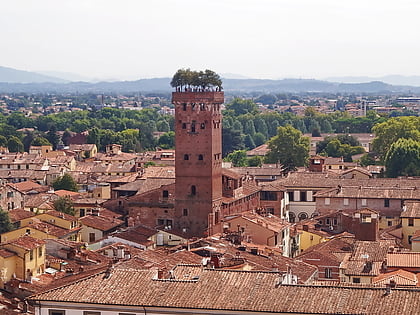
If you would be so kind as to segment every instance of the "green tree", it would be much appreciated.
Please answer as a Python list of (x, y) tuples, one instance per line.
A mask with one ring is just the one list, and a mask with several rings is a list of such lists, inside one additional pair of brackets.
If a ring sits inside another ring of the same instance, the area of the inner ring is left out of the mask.
[(160, 136), (158, 140), (158, 146), (164, 149), (173, 149), (175, 146), (175, 132), (171, 131), (169, 131)]
[(24, 146), (22, 142), (18, 137), (14, 136), (10, 137), (12, 138), (9, 138), (7, 146), (10, 152), (23, 152), (24, 150)]
[(53, 202), (54, 209), (57, 211), (62, 212), (66, 214), (73, 215), (74, 217), (75, 213), (75, 209), (74, 209), (72, 200), (68, 196), (59, 197), (59, 198)]
[(250, 158), (248, 158), (247, 163), (249, 167), (261, 167), (263, 163), (263, 157), (259, 156), (254, 156)]
[(76, 182), (70, 174), (67, 173), (62, 176), (58, 177), (52, 184), (54, 190), (67, 190), (77, 192), (78, 190), (77, 184)]
[(392, 144), (385, 157), (386, 174), (388, 177), (409, 176), (420, 176), (420, 141), (416, 141), (412, 139), (408, 139), (400, 138), (396, 142)]
[(247, 166), (247, 162), (246, 151), (244, 150), (237, 150), (233, 152), (229, 154), (228, 154), (225, 160), (232, 163), (234, 167), (243, 167)]
[(2, 135), (0, 135), (0, 146), (2, 147), (6, 147), (8, 142), (6, 137)]
[(13, 226), (10, 220), (10, 218), (8, 212), (3, 210), (4, 209), (0, 208), (0, 234), (13, 230)]
[(226, 155), (236, 150), (243, 150), (245, 147), (241, 132), (233, 128), (227, 128), (223, 127), (222, 130), (222, 153), (223, 157), (228, 156)]
[(31, 144), (32, 146), (36, 146), (51, 145), (51, 144), (46, 138), (39, 136), (37, 137), (33, 140)]
[(226, 105), (226, 110), (229, 111), (233, 112), (235, 116), (243, 115), (248, 113), (255, 114), (258, 110), (257, 106), (254, 101), (249, 99), (245, 99), (235, 98), (232, 102)]
[(408, 117), (400, 117), (392, 118), (384, 122), (375, 125), (372, 129), (375, 134), (375, 137), (372, 144), (374, 150), (379, 156), (383, 160), (387, 152), (390, 148), (393, 143), (397, 142), (398, 139), (403, 138), (408, 139), (412, 139), (416, 141), (420, 141), (420, 117), (415, 117), (412, 116)]
[(304, 166), (307, 162), (309, 155), (309, 137), (303, 137), (301, 132), (289, 125), (286, 126), (278, 128), (277, 135), (270, 139), (268, 143), (269, 152), (267, 154), (265, 159), (267, 163), (280, 163), (288, 170), (293, 170), (300, 166)]
[(266, 142), (266, 138), (262, 133), (258, 132), (253, 136), (253, 141), (254, 139), (255, 146), (259, 146), (265, 143)]
[(163, 132), (167, 132), (170, 131), (170, 127), (168, 122), (165, 120), (162, 120), (158, 121), (156, 125), (157, 131)]
[(255, 143), (254, 142), (253, 137), (252, 137), (248, 134), (247, 134), (244, 139), (244, 144), (247, 149), (252, 149), (256, 147)]
[(57, 133), (57, 129), (55, 125), (52, 125), (46, 135), (46, 139), (50, 142), (53, 148), (53, 150), (56, 150), (58, 144), (60, 139), (59, 135)]

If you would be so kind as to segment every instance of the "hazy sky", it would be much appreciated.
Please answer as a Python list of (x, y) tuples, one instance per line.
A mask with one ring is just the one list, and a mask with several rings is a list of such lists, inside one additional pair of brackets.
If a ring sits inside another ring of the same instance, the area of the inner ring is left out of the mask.
[(378, 76), (390, 74), (420, 75), (420, 1), (415, 0), (113, 0), (4, 0), (0, 2), (0, 65), (29, 71), (42, 70), (72, 72), (91, 77), (125, 79), (170, 76), (178, 69), (188, 67), (194, 70), (211, 69), (219, 73), (232, 73), (257, 78), (282, 78), (286, 77), (323, 78), (330, 76)]

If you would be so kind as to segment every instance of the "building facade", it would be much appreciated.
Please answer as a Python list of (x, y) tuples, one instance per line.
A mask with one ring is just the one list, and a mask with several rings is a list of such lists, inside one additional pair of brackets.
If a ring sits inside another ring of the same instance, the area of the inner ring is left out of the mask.
[(209, 233), (209, 229), (220, 222), (222, 197), (222, 145), (221, 106), (224, 101), (224, 92), (191, 92), (172, 92), (172, 102), (175, 107), (175, 135), (176, 151), (175, 164), (176, 168), (175, 209), (175, 227), (191, 236), (201, 236)]

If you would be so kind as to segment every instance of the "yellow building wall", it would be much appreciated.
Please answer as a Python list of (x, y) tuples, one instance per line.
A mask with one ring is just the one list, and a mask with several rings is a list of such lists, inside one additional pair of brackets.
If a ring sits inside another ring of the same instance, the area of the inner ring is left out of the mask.
[(17, 255), (5, 258), (4, 257), (0, 257), (0, 288), (4, 289), (4, 283), (7, 282), (12, 279), (14, 273), (15, 274), (16, 273), (16, 269), (18, 257), (16, 256)]
[[(2, 243), (13, 240), (25, 235), (28, 235), (34, 238), (39, 239), (46, 239), (48, 238), (53, 239), (57, 239), (57, 237), (32, 228), (31, 228), (27, 226), (26, 227), (22, 227), (18, 229), (9, 232), (3, 233), (0, 236), (0, 240)], [(27, 230), (29, 230), (29, 233), (27, 233)]]
[(40, 220), (44, 222), (50, 223), (63, 228), (67, 229), (71, 229), (72, 227), (72, 221), (70, 221), (54, 216), (50, 215), (46, 213), (43, 213), (36, 216), (35, 217)]
[(306, 231), (301, 231), (299, 248), (300, 252), (302, 252), (309, 248), (313, 246), (321, 243), (327, 240), (323, 237), (319, 235)]
[[(37, 276), (43, 273), (45, 268), (45, 244), (37, 248), (33, 249), (33, 260), (30, 259), (30, 251), (24, 249), (20, 247), (15, 246), (12, 244), (4, 244), (3, 247), (7, 249), (16, 253), (17, 255), (15, 261), (15, 267), (16, 265), (15, 271), (16, 277), (22, 279), (27, 279), (27, 270), (30, 270), (32, 272), (32, 276)], [(40, 257), (40, 250), (42, 255)]]
[(399, 216), (394, 217), (390, 217), (388, 218), (384, 216), (380, 216), (379, 223), (378, 222), (379, 229), (385, 229), (389, 227), (388, 222), (391, 222), (391, 226), (395, 226), (400, 224), (401, 220)]
[(408, 241), (409, 236), (410, 236), (414, 235), (416, 231), (420, 230), (420, 219), (416, 218), (414, 218), (414, 225), (412, 226), (408, 226), (409, 220), (408, 218), (401, 218), (402, 229), (403, 237), (402, 242), (404, 247), (409, 248), (411, 248), (411, 246)]

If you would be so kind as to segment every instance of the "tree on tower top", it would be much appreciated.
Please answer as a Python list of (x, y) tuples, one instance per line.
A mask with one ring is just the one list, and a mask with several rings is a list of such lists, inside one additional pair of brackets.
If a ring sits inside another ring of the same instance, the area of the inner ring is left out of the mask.
[(214, 72), (214, 71), (206, 69), (205, 71), (193, 71), (189, 69), (179, 69), (174, 75), (171, 81), (170, 85), (176, 89), (176, 91), (192, 91), (196, 92), (213, 91), (222, 91), (222, 81), (219, 75)]

